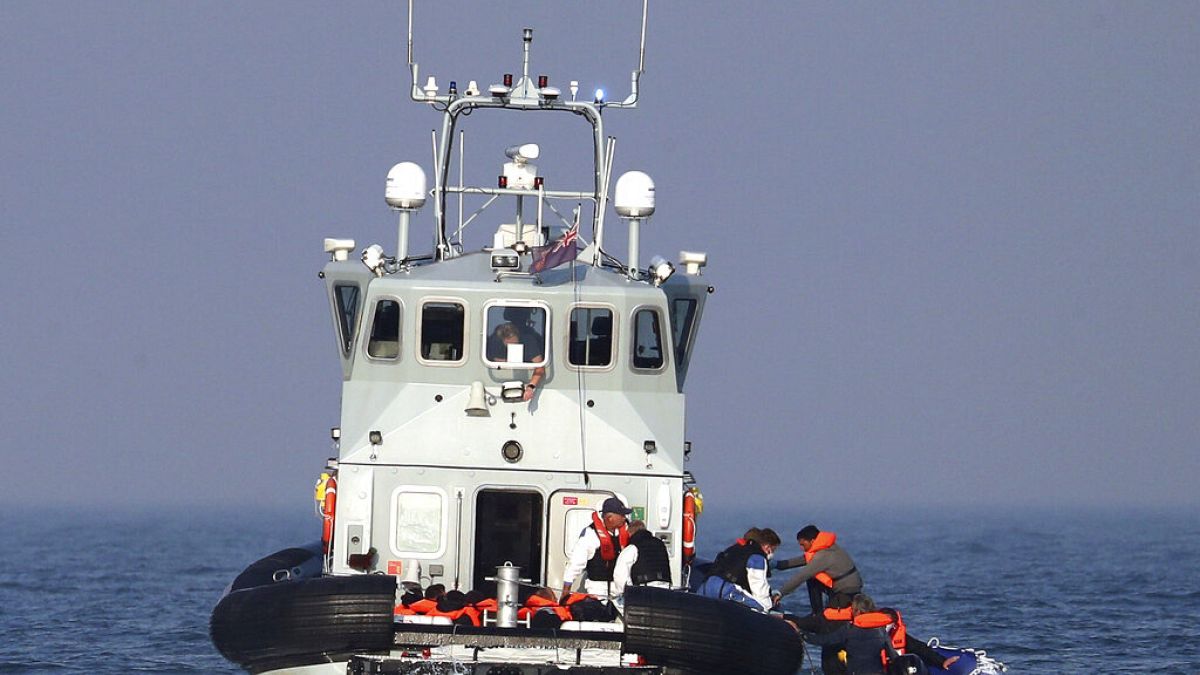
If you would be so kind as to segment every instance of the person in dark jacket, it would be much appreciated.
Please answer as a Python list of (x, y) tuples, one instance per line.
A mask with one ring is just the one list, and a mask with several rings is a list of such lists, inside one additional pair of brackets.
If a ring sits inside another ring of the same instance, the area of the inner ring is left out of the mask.
[(709, 575), (698, 593), (702, 596), (736, 601), (762, 613), (769, 612), (775, 603), (767, 580), (769, 560), (780, 543), (779, 537), (773, 530), (752, 528), (745, 536), (719, 554), (709, 569)]
[[(852, 621), (845, 621), (832, 630), (822, 633), (803, 633), (803, 639), (811, 644), (844, 649), (846, 653), (846, 672), (850, 675), (885, 675), (885, 662), (898, 656), (887, 633), (884, 628), (861, 628)], [(851, 603), (853, 617), (874, 610), (874, 604), (868, 596), (859, 593)]]
[(628, 525), (629, 537), (628, 545), (621, 550), (617, 558), (613, 574), (614, 585), (618, 593), (628, 585), (641, 585), (667, 588), (671, 588), (671, 573), (669, 555), (664, 542), (647, 530), (644, 521), (636, 520)]

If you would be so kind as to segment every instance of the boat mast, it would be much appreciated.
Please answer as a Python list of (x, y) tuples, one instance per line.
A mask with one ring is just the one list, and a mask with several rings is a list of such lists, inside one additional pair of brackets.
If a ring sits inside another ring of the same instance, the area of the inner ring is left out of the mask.
[(490, 85), (486, 92), (467, 89), (461, 95), (453, 82), (445, 94), (439, 94), (435, 78), (430, 76), (423, 87), (419, 85), (419, 65), (413, 57), (413, 0), (408, 1), (407, 63), (411, 78), (410, 96), (413, 101), (428, 104), (443, 112), (441, 135), (437, 142), (432, 193), (434, 200), (434, 260), (443, 260), (453, 255), (447, 234), (446, 196), (450, 193), (463, 194), (465, 186), (449, 187), (447, 183), (455, 127), (459, 114), (478, 108), (504, 108), (520, 110), (559, 110), (581, 115), (593, 126), (594, 171), (592, 192), (546, 190), (537, 192), (505, 188), (470, 188), (471, 193), (490, 195), (511, 195), (520, 198), (536, 194), (543, 199), (590, 200), (595, 204), (593, 219), (593, 265), (600, 265), (603, 247), (604, 216), (611, 158), (610, 147), (604, 136), (601, 113), (604, 108), (636, 108), (639, 96), (639, 82), (644, 69), (648, 0), (643, 0), (640, 34), (638, 66), (631, 74), (631, 93), (621, 102), (607, 102), (599, 89), (593, 101), (561, 100), (559, 90), (540, 81), (536, 82), (529, 75), (530, 49), (533, 33), (531, 27), (523, 30), (523, 62), (521, 79), (514, 84), (507, 75), (504, 83)]

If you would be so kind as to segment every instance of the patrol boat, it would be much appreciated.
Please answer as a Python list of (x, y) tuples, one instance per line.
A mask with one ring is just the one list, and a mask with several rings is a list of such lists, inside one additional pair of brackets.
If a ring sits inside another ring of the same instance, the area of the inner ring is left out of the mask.
[[(637, 108), (644, 65), (647, 6), (643, 1), (638, 62), (624, 100), (579, 95), (576, 81), (565, 92), (531, 69), (532, 28), (523, 29), (520, 71), (485, 87), (451, 81), (443, 92), (433, 76), (422, 82), (413, 54), (412, 4), (409, 0), (408, 50), (412, 100), (442, 113), (431, 177), (415, 162), (398, 163), (387, 175), (386, 202), (396, 213), (398, 237), (394, 251), (341, 238), (324, 240), (329, 260), (322, 269), (343, 377), (340, 423), (331, 433), (336, 450), (317, 488), (325, 525), (321, 543), (280, 551), (248, 567), (214, 609), (210, 627), (218, 651), (250, 672), (301, 673), (390, 672), (542, 673), (557, 667), (579, 672), (661, 671), (663, 667), (791, 673), (799, 663), (801, 646), (785, 624), (735, 605), (659, 589), (630, 589), (621, 619), (606, 623), (570, 621), (552, 630), (514, 623), (514, 587), (560, 589), (570, 549), (605, 498), (617, 497), (667, 546), (673, 586), (687, 585), (699, 493), (685, 463), (692, 448), (685, 435), (684, 386), (710, 286), (702, 275), (707, 255), (683, 251), (676, 261), (640, 258), (640, 226), (655, 213), (655, 184), (643, 171), (627, 171), (612, 184), (616, 139), (605, 136), (602, 113)], [(510, 138), (504, 156), (486, 157), (498, 169), (495, 184), (467, 184), (464, 172), (467, 115), (515, 112), (579, 118), (592, 162), (584, 185), (558, 185), (538, 171), (539, 139)], [(437, 584), (460, 592), (477, 591), (471, 621), (461, 621), (461, 608), (424, 616), (393, 613), (403, 593)], [(421, 209), (432, 212), (432, 247), (410, 252), (409, 226)], [(624, 257), (606, 247), (609, 204), (629, 233)]]

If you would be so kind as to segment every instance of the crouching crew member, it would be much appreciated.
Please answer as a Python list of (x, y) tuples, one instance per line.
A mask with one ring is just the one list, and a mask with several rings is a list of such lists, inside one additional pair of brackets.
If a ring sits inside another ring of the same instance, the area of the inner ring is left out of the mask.
[(831, 532), (822, 532), (814, 525), (808, 525), (797, 532), (796, 539), (803, 551), (804, 556), (776, 562), (775, 569), (782, 570), (801, 567), (800, 571), (791, 577), (780, 589), (781, 597), (790, 594), (802, 585), (807, 585), (813, 614), (821, 614), (825, 606), (848, 606), (851, 599), (862, 591), (863, 580), (849, 554), (836, 544), (836, 535)]
[(629, 524), (629, 541), (627, 546), (621, 550), (617, 558), (614, 571), (614, 587), (619, 595), (627, 585), (658, 587), (669, 589), (671, 585), (671, 575), (669, 555), (664, 542), (647, 530), (644, 521), (636, 520)]
[(709, 574), (698, 594), (708, 597), (735, 601), (761, 612), (768, 612), (774, 604), (767, 578), (769, 560), (781, 542), (777, 534), (769, 528), (761, 530), (753, 528), (743, 537), (719, 554), (709, 569)]
[(618, 554), (629, 543), (629, 534), (626, 525), (626, 516), (633, 512), (616, 497), (609, 497), (603, 502), (600, 513), (593, 513), (593, 522), (583, 529), (571, 550), (563, 576), (563, 586), (559, 601), (565, 603), (576, 580), (582, 572), (587, 571), (583, 589), (586, 593), (608, 600), (614, 593), (613, 575)]

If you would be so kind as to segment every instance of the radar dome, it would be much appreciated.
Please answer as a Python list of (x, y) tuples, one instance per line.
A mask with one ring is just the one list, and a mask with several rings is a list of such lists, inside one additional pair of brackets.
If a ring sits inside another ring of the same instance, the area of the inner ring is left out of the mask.
[(647, 217), (653, 214), (655, 210), (655, 186), (653, 181), (646, 173), (639, 171), (629, 171), (620, 176), (615, 187), (614, 206), (617, 213), (622, 217), (635, 218)]
[(426, 198), (426, 177), (422, 167), (412, 162), (402, 162), (392, 167), (387, 176), (387, 180), (385, 197), (389, 206), (398, 209), (418, 209), (422, 207)]

